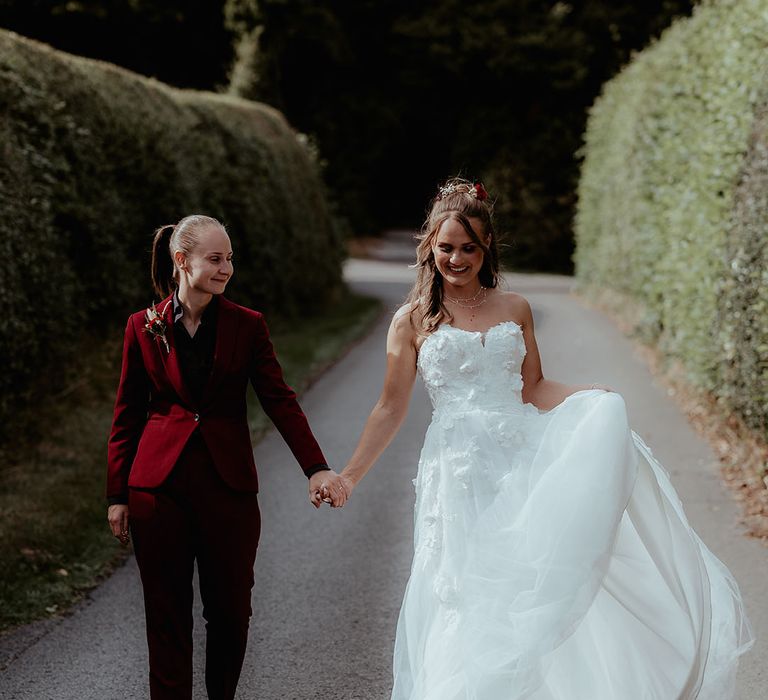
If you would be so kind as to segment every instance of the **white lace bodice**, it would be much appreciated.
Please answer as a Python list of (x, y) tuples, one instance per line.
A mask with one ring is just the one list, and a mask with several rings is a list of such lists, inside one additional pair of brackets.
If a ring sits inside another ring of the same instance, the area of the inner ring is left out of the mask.
[(444, 323), (423, 342), (418, 355), (417, 366), (428, 392), (436, 414), (474, 410), (508, 410), (515, 407), (523, 407), (522, 396), (523, 380), (520, 372), (526, 349), (521, 326), (513, 321), (504, 321), (483, 332), (463, 330)]

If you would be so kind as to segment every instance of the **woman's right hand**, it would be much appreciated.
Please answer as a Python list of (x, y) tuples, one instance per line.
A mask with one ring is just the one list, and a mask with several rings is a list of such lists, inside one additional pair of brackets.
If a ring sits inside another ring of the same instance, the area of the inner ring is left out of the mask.
[(119, 539), (122, 544), (127, 544), (129, 540), (129, 509), (128, 505), (122, 504), (115, 504), (108, 507), (108, 521), (111, 529), (114, 536)]
[(332, 507), (342, 507), (349, 499), (354, 488), (355, 484), (350, 478), (343, 474), (337, 474), (337, 484), (340, 485), (343, 492), (343, 499), (333, 498), (327, 485), (323, 484), (320, 491), (321, 499)]

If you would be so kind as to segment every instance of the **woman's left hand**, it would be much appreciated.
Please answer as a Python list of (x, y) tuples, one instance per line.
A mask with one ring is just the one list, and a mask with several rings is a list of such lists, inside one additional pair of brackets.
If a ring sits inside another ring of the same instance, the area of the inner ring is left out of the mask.
[(589, 388), (591, 389), (602, 390), (610, 392), (614, 391), (612, 388), (607, 385), (597, 383), (593, 383)]
[(129, 508), (127, 504), (113, 504), (108, 507), (108, 521), (113, 534), (123, 545), (127, 544), (130, 538), (129, 529)]

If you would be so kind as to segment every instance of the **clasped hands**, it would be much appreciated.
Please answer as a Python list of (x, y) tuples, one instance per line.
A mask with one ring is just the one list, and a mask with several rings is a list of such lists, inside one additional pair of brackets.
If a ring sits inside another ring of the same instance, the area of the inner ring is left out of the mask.
[(353, 483), (348, 477), (338, 474), (332, 470), (324, 470), (311, 475), (309, 482), (309, 500), (316, 508), (320, 508), (324, 501), (334, 508), (342, 507), (349, 498), (354, 487)]

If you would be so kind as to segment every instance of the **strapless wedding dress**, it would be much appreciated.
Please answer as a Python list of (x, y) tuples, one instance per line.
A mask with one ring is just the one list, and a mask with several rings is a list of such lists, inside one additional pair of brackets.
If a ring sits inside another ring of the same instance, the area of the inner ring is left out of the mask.
[(708, 549), (689, 524), (669, 476), (640, 437), (629, 427), (624, 398), (618, 393), (590, 390), (576, 392), (548, 412), (522, 402), (521, 366), (526, 352), (521, 326), (509, 320), (481, 334), (443, 325), (422, 344), (417, 365), (435, 410), (419, 460), (414, 518), (414, 558), (397, 625), (392, 700), (725, 700), (733, 697), (738, 657), (754, 645), (754, 637), (736, 581), (725, 565)]

